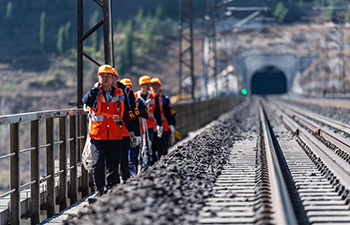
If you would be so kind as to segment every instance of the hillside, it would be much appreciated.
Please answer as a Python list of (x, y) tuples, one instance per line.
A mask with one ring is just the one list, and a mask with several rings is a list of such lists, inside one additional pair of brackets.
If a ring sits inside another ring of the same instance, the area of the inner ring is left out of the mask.
[[(76, 101), (76, 1), (61, 0), (49, 1), (36, 0), (32, 1), (12, 0), (1, 0), (0, 6), (0, 54), (0, 115), (52, 109), (69, 108), (68, 103)], [(138, 88), (137, 81), (138, 77), (145, 74), (160, 77), (164, 84), (164, 91), (171, 95), (176, 94), (178, 85), (177, 73), (178, 67), (178, 61), (177, 23), (176, 18), (178, 14), (177, 0), (170, 0), (166, 2), (158, 0), (134, 1), (114, 1), (113, 7), (114, 17), (114, 35), (116, 67), (121, 77), (129, 77), (133, 79), (136, 88)], [(100, 28), (96, 34), (88, 38), (84, 44), (84, 50), (103, 63), (103, 57), (102, 29)], [(95, 20), (101, 18), (101, 9), (92, 1), (84, 1), (84, 33), (93, 25)], [(84, 92), (91, 88), (96, 79), (96, 65), (84, 59)], [(128, 39), (127, 32), (129, 21), (133, 21), (133, 27), (131, 33), (133, 38), (132, 49), (123, 49)], [(61, 48), (58, 47), (60, 29), (64, 29), (64, 35)], [(125, 52), (132, 52), (132, 63), (126, 62)], [(44, 20), (44, 40), (42, 41), (42, 22)], [(198, 43), (198, 54), (200, 50), (200, 43)], [(150, 32), (151, 25), (155, 28)], [(146, 38), (153, 41), (146, 42)]]
[[(76, 102), (76, 18), (77, 0), (0, 0), (0, 115), (41, 110), (67, 108), (69, 102)], [(163, 89), (167, 95), (176, 95), (178, 86), (178, 0), (114, 0), (113, 5), (113, 18), (116, 68), (122, 77), (131, 77), (137, 89), (137, 78), (142, 75), (147, 74), (160, 77), (163, 82)], [(248, 2), (233, 1), (231, 6), (251, 6), (258, 5), (272, 7), (266, 16), (273, 16), (280, 21), (290, 22), (294, 19), (300, 19), (304, 12), (295, 9), (301, 9), (306, 5), (320, 4), (315, 1), (301, 1), (253, 0)], [(201, 56), (205, 24), (206, 5), (204, 0), (194, 0), (195, 34), (195, 56)], [(101, 19), (101, 8), (92, 0), (84, 0), (84, 33)], [(103, 63), (102, 28), (97, 33), (87, 39), (84, 44), (84, 50)], [(96, 80), (96, 65), (84, 59), (84, 92), (88, 90)], [(200, 77), (202, 72), (202, 57), (195, 57), (195, 75), (199, 78), (195, 88), (201, 89)], [(328, 5), (345, 4), (345, 1), (331, 0), (324, 0), (323, 4)], [(248, 14), (239, 12), (232, 14), (239, 18), (244, 18)]]

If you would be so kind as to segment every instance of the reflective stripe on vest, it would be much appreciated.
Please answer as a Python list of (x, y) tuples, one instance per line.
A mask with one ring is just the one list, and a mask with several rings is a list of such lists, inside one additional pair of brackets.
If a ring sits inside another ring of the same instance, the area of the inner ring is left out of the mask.
[(94, 121), (102, 122), (103, 120), (103, 115), (96, 115), (93, 113), (91, 117), (91, 120)]

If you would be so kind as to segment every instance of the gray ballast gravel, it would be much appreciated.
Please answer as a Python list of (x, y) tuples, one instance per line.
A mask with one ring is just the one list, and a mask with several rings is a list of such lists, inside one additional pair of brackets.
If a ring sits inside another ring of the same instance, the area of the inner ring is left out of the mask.
[(140, 176), (129, 181), (122, 185), (117, 185), (112, 191), (101, 198), (91, 205), (82, 209), (78, 214), (69, 218), (66, 224), (171, 224), (197, 224), (199, 212), (205, 204), (205, 200), (209, 197), (214, 184), (217, 178), (220, 174), (224, 166), (228, 161), (230, 152), (235, 141), (249, 139), (253, 134), (258, 132), (256, 101), (248, 101), (249, 104), (244, 103), (236, 109), (222, 116), (207, 129), (192, 140), (181, 146), (172, 152), (154, 167), (148, 170)]

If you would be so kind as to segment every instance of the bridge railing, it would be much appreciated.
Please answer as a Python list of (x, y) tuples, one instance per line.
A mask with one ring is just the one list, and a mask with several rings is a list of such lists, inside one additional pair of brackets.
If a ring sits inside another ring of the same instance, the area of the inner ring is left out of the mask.
[[(87, 127), (86, 114), (82, 109), (69, 109), (67, 110), (55, 110), (20, 114), (5, 116), (0, 116), (0, 126), (9, 126), (10, 130), (9, 147), (9, 153), (0, 156), (0, 162), (8, 158), (10, 162), (10, 169), (9, 173), (10, 181), (10, 190), (0, 196), (0, 201), (6, 202), (6, 198), (10, 197), (7, 210), (0, 209), (0, 220), (1, 224), (19, 224), (22, 216), (26, 216), (31, 218), (31, 224), (36, 224), (40, 222), (39, 216), (41, 210), (46, 210), (47, 216), (50, 217), (55, 216), (57, 204), (60, 211), (67, 208), (69, 198), (69, 205), (73, 204), (78, 201), (78, 191), (81, 192), (81, 196), (85, 196), (89, 194), (89, 176), (87, 171), (82, 168), (81, 159), (80, 155), (86, 140)], [(20, 161), (24, 152), (30, 152), (30, 181), (21, 185)], [(30, 124), (29, 132), (30, 148), (20, 149), (21, 135), (19, 134), (20, 128), (26, 122)], [(44, 163), (46, 174), (40, 177), (40, 165)], [(21, 195), (25, 190), (28, 196), (25, 200)], [(44, 145), (39, 143), (44, 141)], [(55, 153), (55, 149), (60, 151)], [(45, 154), (40, 153), (45, 150)], [(46, 155), (46, 157), (41, 157), (41, 155)]]
[(242, 99), (236, 96), (229, 96), (231, 97), (216, 98), (200, 101), (190, 101), (182, 103), (177, 103), (173, 105), (174, 108), (177, 113), (176, 118), (176, 129), (184, 136), (186, 136), (188, 132), (193, 131), (203, 126), (216, 118), (223, 113), (231, 109), (232, 107), (241, 102)]

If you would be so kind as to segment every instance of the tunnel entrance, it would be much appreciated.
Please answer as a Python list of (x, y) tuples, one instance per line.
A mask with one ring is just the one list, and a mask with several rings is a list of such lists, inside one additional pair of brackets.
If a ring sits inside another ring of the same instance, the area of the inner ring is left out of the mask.
[(286, 93), (287, 91), (287, 80), (285, 74), (281, 71), (274, 67), (270, 66), (268, 66), (258, 71), (252, 76), (251, 85), (252, 90), (251, 93), (254, 94), (259, 94), (263, 95), (268, 94), (279, 94)]

